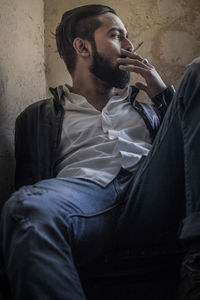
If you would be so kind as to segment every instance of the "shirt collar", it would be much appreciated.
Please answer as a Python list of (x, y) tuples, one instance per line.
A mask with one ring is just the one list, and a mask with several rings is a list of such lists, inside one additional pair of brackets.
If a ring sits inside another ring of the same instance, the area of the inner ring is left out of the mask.
[[(78, 106), (87, 105), (87, 102), (89, 106), (89, 103), (86, 98), (78, 94), (76, 94), (70, 91), (71, 87), (69, 85), (65, 84), (63, 85), (61, 85), (56, 88), (59, 100), (63, 107), (65, 105), (66, 101), (68, 101), (72, 104), (74, 104)], [(111, 102), (112, 101), (118, 101), (123, 100), (127, 98), (131, 92), (131, 88), (132, 87), (128, 86), (121, 90), (118, 90), (118, 94), (110, 98), (107, 104)]]

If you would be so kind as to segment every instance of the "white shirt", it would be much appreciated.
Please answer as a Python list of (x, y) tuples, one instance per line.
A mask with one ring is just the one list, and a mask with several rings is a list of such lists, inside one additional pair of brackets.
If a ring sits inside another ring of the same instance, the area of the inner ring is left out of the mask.
[(143, 120), (136, 111), (126, 99), (131, 90), (129, 87), (125, 88), (120, 96), (115, 96), (111, 98), (101, 112), (96, 109), (82, 96), (70, 92), (68, 88), (64, 85), (57, 88), (59, 93), (61, 102), (64, 108), (64, 118), (60, 144), (58, 148), (57, 156), (56, 171), (57, 177), (76, 177), (90, 180), (104, 187), (108, 185), (117, 175), (121, 167), (133, 172), (143, 156), (146, 156), (151, 148), (151, 139), (147, 128)]

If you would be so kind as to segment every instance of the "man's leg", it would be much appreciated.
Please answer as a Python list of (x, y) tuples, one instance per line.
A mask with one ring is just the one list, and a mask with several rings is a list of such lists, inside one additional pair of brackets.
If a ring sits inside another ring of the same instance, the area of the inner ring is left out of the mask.
[[(126, 187), (124, 211), (121, 217), (121, 223), (119, 229), (119, 244), (127, 244), (144, 249), (159, 247), (166, 244), (173, 247), (176, 244), (178, 237), (184, 241), (193, 241), (200, 240), (200, 186), (199, 182), (200, 174), (200, 169), (199, 165), (200, 159), (200, 63), (192, 65), (187, 69), (179, 86), (176, 95), (171, 106), (168, 111), (155, 141), (152, 151), (139, 170), (135, 178), (130, 178), (129, 182)], [(183, 263), (186, 267), (190, 276), (191, 281), (186, 290), (182, 288), (186, 286), (185, 282), (180, 288), (180, 299), (189, 300), (200, 299), (200, 242), (196, 250), (198, 258), (194, 258), (189, 255)], [(189, 259), (191, 263), (187, 263)]]
[(64, 179), (53, 179), (42, 181), (32, 186), (24, 187), (14, 194), (7, 202), (4, 207), (1, 222), (1, 246), (3, 253), (4, 261), (10, 284), (13, 299), (19, 300), (72, 299), (85, 299), (75, 264), (83, 265), (97, 256), (104, 253), (112, 247), (115, 234), (117, 215), (117, 211), (120, 204), (116, 199), (117, 195), (114, 184), (110, 184), (108, 188), (104, 189), (90, 182), (73, 178), (68, 178)]
[[(185, 207), (186, 203), (185, 190), (184, 157), (182, 133), (177, 110), (174, 102), (168, 113), (161, 129), (156, 139), (152, 150), (149, 155), (145, 160), (135, 176), (130, 175), (128, 180), (121, 184), (121, 197), (124, 198), (124, 209), (122, 212), (119, 228), (119, 244), (122, 245), (128, 243), (127, 246), (137, 248), (145, 249), (152, 248), (162, 245), (177, 244), (177, 234), (180, 227), (181, 220), (185, 217)], [(173, 111), (173, 115), (169, 114)]]
[(132, 243), (147, 243), (153, 240), (153, 231), (157, 241), (159, 233), (164, 239), (174, 239), (177, 233), (176, 232), (171, 236), (175, 228), (178, 228), (180, 221), (184, 218), (180, 234), (180, 238), (185, 240), (200, 236), (200, 183), (199, 185), (200, 171), (199, 164), (200, 156), (200, 63), (196, 63), (189, 67), (186, 71), (171, 105), (168, 110), (162, 125), (155, 139), (152, 149), (135, 176), (130, 176), (129, 180), (122, 184), (121, 193), (124, 197), (125, 201), (124, 213), (122, 217), (121, 227), (125, 226), (130, 222), (132, 228), (126, 228), (132, 236), (137, 235), (137, 240)]

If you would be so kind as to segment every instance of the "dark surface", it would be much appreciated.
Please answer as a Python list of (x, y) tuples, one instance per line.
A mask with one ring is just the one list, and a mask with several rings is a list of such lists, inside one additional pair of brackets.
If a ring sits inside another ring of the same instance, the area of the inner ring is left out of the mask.
[(183, 257), (183, 254), (178, 253), (165, 255), (144, 257), (140, 256), (132, 258), (131, 253), (125, 253), (118, 256), (112, 257), (107, 257), (91, 265), (84, 269), (80, 270), (80, 275), (86, 295), (88, 300), (99, 300), (101, 299), (106, 300), (111, 299), (120, 300), (173, 300), (175, 296), (179, 278), (179, 274), (180, 264)]

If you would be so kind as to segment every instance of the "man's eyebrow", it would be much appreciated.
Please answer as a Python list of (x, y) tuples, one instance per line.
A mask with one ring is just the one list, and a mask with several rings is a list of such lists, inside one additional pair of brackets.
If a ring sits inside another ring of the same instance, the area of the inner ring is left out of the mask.
[(125, 36), (127, 39), (128, 37), (128, 33), (120, 28), (118, 27), (113, 27), (109, 29), (108, 33), (112, 32), (113, 31), (117, 31), (121, 34)]

